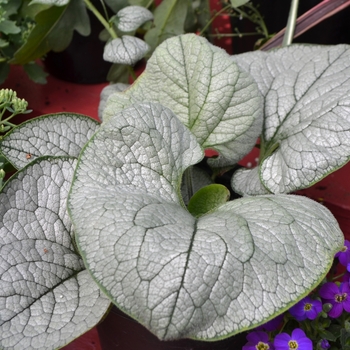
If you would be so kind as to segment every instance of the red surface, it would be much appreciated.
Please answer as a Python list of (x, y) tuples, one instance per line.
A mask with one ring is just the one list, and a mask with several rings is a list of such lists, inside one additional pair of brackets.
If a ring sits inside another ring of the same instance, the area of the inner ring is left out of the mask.
[(47, 77), (48, 83), (43, 85), (37, 84), (28, 79), (21, 66), (12, 66), (9, 77), (1, 87), (4, 88), (10, 88), (16, 91), (18, 97), (26, 99), (29, 103), (28, 108), (34, 110), (28, 117), (33, 117), (49, 113), (68, 112), (72, 112), (84, 114), (92, 117), (98, 120), (98, 113), (97, 113), (100, 95), (100, 92), (107, 83), (102, 84), (82, 85), (62, 81), (52, 76)]

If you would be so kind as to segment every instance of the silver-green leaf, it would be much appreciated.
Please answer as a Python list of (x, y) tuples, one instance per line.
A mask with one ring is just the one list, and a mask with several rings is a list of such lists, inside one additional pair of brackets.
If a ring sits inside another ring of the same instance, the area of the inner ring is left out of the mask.
[(127, 35), (125, 35), (120, 38), (114, 39), (107, 44), (104, 48), (103, 59), (109, 62), (128, 65), (133, 65), (145, 56), (150, 49), (148, 44), (139, 38)]
[[(264, 122), (261, 147), (261, 160), (259, 170), (257, 174), (265, 187), (272, 193), (287, 193), (299, 189), (308, 187), (342, 166), (350, 160), (350, 45), (328, 46), (292, 45), (288, 47), (269, 52), (256, 52), (233, 56), (233, 60), (238, 63), (241, 68), (249, 72), (255, 79), (264, 98)], [(241, 188), (241, 192), (249, 191), (249, 185)]]
[(39, 117), (23, 123), (16, 127), (0, 141), (0, 149), (3, 154), (16, 168), (20, 169), (35, 159), (41, 156), (65, 156), (78, 157), (80, 151), (100, 125), (97, 121), (89, 117), (83, 115), (71, 113), (58, 113)]
[(140, 6), (128, 6), (118, 11), (117, 16), (119, 20), (118, 29), (123, 32), (130, 32), (136, 30), (147, 21), (153, 20), (153, 15), (151, 11), (144, 7)]
[(36, 4), (52, 5), (59, 6), (67, 5), (68, 4), (70, 0), (32, 0), (29, 5)]
[(110, 95), (115, 92), (121, 92), (127, 89), (130, 85), (131, 84), (119, 83), (114, 83), (116, 84), (111, 84), (104, 87), (101, 91), (100, 96), (100, 100), (98, 108), (98, 116), (101, 121), (103, 121), (103, 113), (107, 103), (107, 101)]
[(37, 160), (18, 172), (6, 183), (0, 195), (0, 335), (0, 348), (9, 350), (38, 349), (46, 350), (59, 348), (78, 337), (97, 324), (109, 307), (110, 302), (99, 289), (85, 269), (82, 259), (75, 250), (73, 243), (73, 228), (66, 209), (66, 202), (76, 163), (73, 158), (49, 158)]
[(169, 109), (157, 104), (149, 103), (132, 106), (118, 113), (100, 128), (83, 150), (77, 168), (68, 203), (76, 231), (77, 243), (85, 264), (99, 285), (118, 307), (139, 321), (161, 339), (194, 338), (212, 340), (230, 336), (263, 323), (286, 310), (316, 287), (328, 272), (335, 253), (344, 246), (343, 236), (336, 221), (330, 212), (321, 205), (307, 198), (289, 195), (272, 195), (244, 198), (224, 204), (207, 214), (195, 219), (187, 210), (180, 195), (180, 183), (184, 171), (202, 158), (203, 153), (197, 141)]
[(134, 85), (123, 93), (116, 93), (110, 96), (104, 115), (104, 120), (108, 120), (111, 116), (133, 103), (150, 101), (159, 103), (171, 109), (196, 137), (202, 147), (216, 149), (220, 154), (219, 158), (210, 160), (213, 166), (222, 166), (236, 163), (252, 149), (261, 131), (262, 123), (262, 103), (259, 91), (251, 76), (240, 70), (225, 51), (208, 43), (206, 39), (193, 34), (188, 34), (169, 39), (159, 46), (148, 61), (146, 69)]

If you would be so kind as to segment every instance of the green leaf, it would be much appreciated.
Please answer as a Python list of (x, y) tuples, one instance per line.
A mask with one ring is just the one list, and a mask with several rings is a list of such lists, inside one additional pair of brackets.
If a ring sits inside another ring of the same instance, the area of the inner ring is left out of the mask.
[(66, 200), (77, 160), (62, 157), (37, 160), (12, 177), (5, 185), (0, 194), (0, 267), (0, 298), (1, 302), (0, 315), (0, 347), (5, 350), (39, 349), (44, 350), (59, 348), (83, 334), (99, 322), (109, 307), (110, 301), (99, 289), (85, 269), (81, 257), (76, 253), (73, 242), (73, 228), (66, 210)]
[(116, 64), (112, 64), (112, 65), (108, 73), (107, 78), (108, 81), (114, 83), (119, 83), (128, 84), (129, 82), (129, 71), (126, 65)]
[(100, 94), (100, 100), (98, 108), (98, 115), (100, 120), (102, 121), (103, 119), (103, 112), (106, 106), (107, 100), (112, 93), (117, 92), (121, 92), (127, 89), (130, 85), (131, 84), (118, 83), (114, 83), (116, 84), (110, 84), (103, 88)]
[(5, 40), (0, 38), (0, 48), (3, 48), (9, 46), (9, 42)]
[(119, 1), (111, 0), (104, 0), (105, 3), (112, 9), (114, 13), (116, 13), (121, 9), (129, 5), (135, 5), (137, 4), (132, 4), (131, 1), (125, 0), (117, 0)]
[(137, 102), (148, 101), (160, 103), (173, 111), (183, 124), (187, 126), (196, 137), (201, 147), (215, 149), (220, 153), (219, 158), (209, 160), (213, 166), (222, 166), (235, 164), (253, 148), (261, 132), (262, 122), (262, 103), (260, 94), (256, 85), (252, 78), (237, 67), (225, 51), (208, 43), (206, 39), (193, 34), (189, 34), (169, 39), (159, 46), (148, 61), (145, 71), (133, 85), (123, 93), (116, 93), (110, 96), (104, 115), (104, 121), (124, 108)]
[(344, 238), (334, 217), (325, 207), (305, 197), (289, 195), (273, 195), (243, 198), (223, 204), (211, 213), (195, 218), (187, 211), (180, 196), (181, 179), (185, 170), (202, 159), (203, 153), (196, 139), (171, 110), (158, 104), (144, 102), (123, 110), (102, 125), (82, 151), (68, 201), (69, 210), (76, 229), (77, 244), (86, 265), (96, 281), (117, 306), (147, 327), (161, 339), (195, 338), (208, 340), (221, 339), (254, 327), (265, 322), (286, 310), (316, 287), (328, 272), (335, 254), (344, 245)]
[[(273, 193), (286, 193), (309, 187), (348, 162), (350, 158), (350, 80), (346, 77), (350, 76), (350, 45), (327, 46), (291, 45), (291, 46), (269, 52), (258, 51), (231, 57), (236, 63), (254, 77), (264, 98), (264, 124), (261, 142), (261, 152), (259, 169), (254, 171), (257, 178), (256, 183), (261, 180), (261, 186)], [(254, 195), (250, 185), (244, 185), (244, 181), (233, 178), (234, 187), (241, 192)], [(247, 176), (247, 172), (243, 174), (238, 172), (236, 176), (242, 179)]]
[(196, 217), (199, 217), (203, 215), (213, 211), (223, 204), (227, 202), (230, 196), (230, 192), (225, 186), (218, 184), (212, 184), (202, 188), (194, 194), (194, 195), (190, 200), (188, 205), (188, 209), (191, 214)]
[(16, 22), (8, 20), (4, 20), (0, 21), (0, 33), (9, 34), (17, 34), (21, 32), (21, 28), (16, 25)]
[(70, 0), (32, 0), (30, 3), (30, 5), (35, 4), (55, 5), (56, 6), (63, 6), (68, 4)]
[(251, 0), (230, 0), (231, 4), (231, 6), (236, 8), (241, 6), (249, 2)]
[(321, 338), (326, 339), (330, 341), (335, 342), (339, 336), (339, 335), (337, 336), (333, 333), (331, 331), (325, 330), (318, 330), (318, 333)]
[(340, 341), (342, 348), (342, 349), (347, 350), (350, 348), (350, 345), (348, 341), (349, 341), (350, 337), (350, 333), (345, 330), (347, 329), (341, 329), (340, 337)]
[(35, 159), (42, 156), (68, 156), (77, 157), (83, 147), (99, 126), (98, 122), (86, 116), (72, 113), (60, 113), (58, 114), (53, 114), (40, 117), (25, 122), (14, 128), (0, 140), (0, 149), (2, 153), (16, 168), (20, 169)]
[(194, 33), (203, 29), (207, 25), (211, 18), (210, 6), (208, 0), (198, 0), (194, 1), (188, 1), (188, 9), (186, 18), (184, 26), (185, 33)]
[(25, 71), (28, 75), (30, 79), (39, 84), (45, 84), (47, 83), (46, 76), (48, 76), (48, 73), (45, 72), (41, 66), (35, 63), (31, 63), (23, 65), (23, 67)]
[(121, 10), (117, 13), (117, 17), (119, 20), (118, 29), (123, 32), (131, 32), (138, 29), (143, 24), (148, 21), (153, 20), (153, 14), (147, 9), (141, 6), (127, 6)]
[(1, 4), (1, 8), (2, 8), (4, 12), (1, 14), (4, 15), (7, 19), (11, 16), (15, 14), (17, 14), (18, 10), (21, 5), (22, 1), (20, 0), (11, 0)]
[(154, 10), (154, 28), (151, 28), (146, 34), (144, 39), (150, 46), (152, 51), (164, 41), (169, 38), (174, 36), (179, 35), (184, 33), (184, 29), (185, 21), (187, 13), (188, 5), (188, 0), (163, 0), (158, 7)]
[(83, 0), (71, 0), (66, 6), (53, 6), (46, 10), (39, 12), (35, 18), (36, 24), (24, 45), (15, 53), (13, 58), (9, 63), (16, 64), (25, 64), (40, 58), (50, 51), (63, 51), (70, 43), (73, 35), (73, 31), (76, 30), (82, 35), (90, 35), (90, 25), (86, 7)]
[(120, 38), (116, 38), (109, 42), (104, 48), (103, 59), (106, 61), (119, 64), (126, 65), (133, 65), (141, 59), (146, 55), (150, 48), (147, 43), (140, 39), (139, 38), (127, 35), (124, 35)]
[(146, 7), (149, 3), (149, 0), (129, 0), (129, 4), (131, 5), (140, 6)]
[(206, 171), (202, 169), (198, 166), (192, 166), (187, 168), (183, 175), (181, 186), (181, 194), (184, 204), (187, 206), (190, 200), (195, 193), (203, 187), (204, 187), (214, 183), (210, 176)]

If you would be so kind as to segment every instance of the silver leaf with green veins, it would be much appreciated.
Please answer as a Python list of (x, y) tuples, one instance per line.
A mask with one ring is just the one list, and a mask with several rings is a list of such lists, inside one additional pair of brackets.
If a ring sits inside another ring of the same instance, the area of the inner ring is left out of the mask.
[(212, 165), (219, 166), (234, 164), (238, 161), (252, 149), (261, 131), (262, 121), (262, 110), (261, 97), (257, 87), (252, 78), (236, 66), (225, 51), (208, 43), (207, 40), (193, 34), (189, 34), (169, 39), (159, 46), (148, 61), (146, 70), (134, 84), (124, 93), (116, 93), (110, 96), (104, 115), (104, 121), (124, 108), (136, 102), (157, 102), (171, 109), (196, 137), (202, 147), (215, 149), (220, 153), (220, 157), (211, 160)]
[(128, 35), (124, 35), (120, 38), (115, 38), (104, 47), (103, 59), (109, 62), (128, 65), (133, 65), (145, 56), (150, 49), (148, 44), (142, 40), (138, 38)]
[(73, 158), (56, 158), (38, 159), (17, 173), (7, 182), (0, 195), (0, 335), (0, 348), (16, 350), (31, 349), (56, 349), (73, 340), (97, 324), (109, 307), (110, 302), (101, 292), (85, 268), (82, 260), (76, 252), (72, 242), (73, 236), (72, 226), (66, 210), (66, 200), (76, 163)]
[(325, 207), (307, 198), (289, 195), (272, 195), (244, 198), (224, 204), (197, 219), (189, 213), (180, 196), (181, 177), (186, 169), (201, 160), (203, 152), (195, 138), (170, 110), (157, 103), (137, 104), (118, 113), (102, 126), (85, 147), (79, 161), (67, 204), (76, 230), (77, 243), (85, 264), (100, 286), (120, 308), (143, 324), (160, 338), (168, 340), (187, 337), (208, 340), (220, 339), (261, 324), (286, 310), (318, 285), (330, 268), (334, 255), (344, 245), (343, 236), (336, 221)]
[(20, 169), (38, 157), (43, 156), (67, 156), (78, 157), (81, 149), (87, 142), (100, 125), (98, 122), (86, 116), (72, 113), (61, 113), (57, 114), (53, 114), (33, 119), (21, 124), (5, 136), (0, 142), (0, 149), (3, 154), (16, 168)]
[(33, 0), (30, 2), (30, 6), (32, 4), (43, 4), (59, 6), (67, 5), (68, 4), (70, 0)]
[(153, 19), (153, 14), (149, 10), (144, 7), (140, 6), (127, 6), (119, 11), (117, 14), (119, 20), (118, 27), (119, 30), (125, 32), (130, 32), (138, 29), (144, 23)]
[[(270, 52), (258, 52), (248, 53), (231, 57), (235, 62), (254, 77), (264, 98), (264, 121), (261, 148), (262, 155), (260, 167), (257, 173), (254, 169), (255, 176), (259, 176), (263, 186), (273, 193), (287, 193), (299, 189), (308, 187), (342, 166), (350, 160), (350, 45), (323, 46), (291, 45), (291, 46)], [(233, 177), (233, 186), (240, 192), (247, 193), (253, 195), (257, 193), (253, 191), (251, 186)], [(238, 173), (237, 177), (243, 180), (244, 175)]]

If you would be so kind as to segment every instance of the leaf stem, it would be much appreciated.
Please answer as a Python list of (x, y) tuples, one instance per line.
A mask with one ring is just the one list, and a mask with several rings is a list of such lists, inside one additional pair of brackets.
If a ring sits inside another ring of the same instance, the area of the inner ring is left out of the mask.
[(289, 46), (292, 42), (294, 35), (295, 28), (296, 24), (297, 12), (298, 8), (299, 0), (292, 0), (288, 19), (285, 33), (283, 38), (282, 47)]
[(145, 8), (149, 8), (152, 4), (154, 0), (150, 0), (146, 6), (145, 7)]
[[(115, 39), (119, 37), (113, 28), (113, 27), (101, 14), (91, 2), (90, 0), (84, 0), (84, 2), (89, 10), (91, 11), (102, 24), (114, 40)], [(136, 80), (136, 75), (132, 67), (131, 66), (127, 66), (128, 71), (133, 80)], [(101, 0), (101, 4), (102, 2), (105, 10), (105, 7), (103, 1), (104, 0)]]
[(109, 33), (113, 39), (119, 38), (118, 37), (114, 29), (113, 28), (101, 14), (96, 8), (90, 1), (91, 0), (84, 0), (84, 2), (89, 10), (91, 11), (102, 24)]
[(217, 17), (222, 13), (231, 8), (231, 5), (228, 5), (224, 7), (219, 11), (211, 18), (200, 32), (199, 35), (202, 36), (203, 36), (205, 32), (215, 19)]

